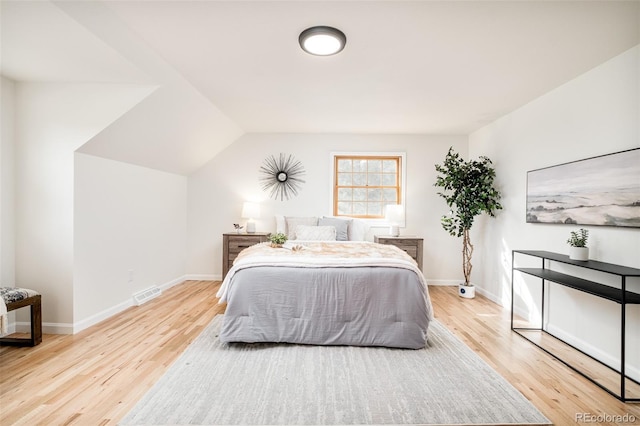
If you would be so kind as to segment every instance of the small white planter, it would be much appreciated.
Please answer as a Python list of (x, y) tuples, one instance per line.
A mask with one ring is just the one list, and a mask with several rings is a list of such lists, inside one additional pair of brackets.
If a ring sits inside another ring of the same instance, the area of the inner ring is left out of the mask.
[(470, 286), (466, 286), (462, 284), (459, 284), (458, 292), (459, 296), (464, 298), (468, 298), (470, 299), (475, 297), (475, 286), (471, 285)]
[(569, 250), (569, 258), (573, 260), (584, 261), (590, 260), (589, 259), (589, 248), (587, 247), (575, 247), (571, 246)]

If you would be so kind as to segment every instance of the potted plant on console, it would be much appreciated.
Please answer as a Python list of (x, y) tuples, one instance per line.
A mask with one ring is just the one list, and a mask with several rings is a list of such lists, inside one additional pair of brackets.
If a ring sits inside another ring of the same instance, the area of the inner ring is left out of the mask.
[(463, 247), (462, 251), (464, 283), (459, 285), (459, 295), (466, 298), (474, 298), (476, 289), (470, 281), (472, 266), (471, 261), (473, 250), (469, 233), (476, 216), (485, 213), (491, 216), (495, 216), (495, 211), (503, 208), (499, 202), (500, 194), (494, 187), (495, 171), (489, 158), (482, 156), (477, 160), (466, 161), (450, 148), (442, 165), (437, 164), (435, 168), (439, 173), (435, 185), (444, 189), (437, 194), (444, 198), (451, 210), (450, 215), (442, 215), (441, 222), (443, 227), (450, 235), (463, 238)]
[(588, 230), (581, 228), (577, 231), (571, 231), (570, 236), (567, 242), (570, 245), (569, 254), (570, 259), (574, 260), (583, 261), (587, 261), (589, 257), (589, 248), (586, 246), (588, 238)]

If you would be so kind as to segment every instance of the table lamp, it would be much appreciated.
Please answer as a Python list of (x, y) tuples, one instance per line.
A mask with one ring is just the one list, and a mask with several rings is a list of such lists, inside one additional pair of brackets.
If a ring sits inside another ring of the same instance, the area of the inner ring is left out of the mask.
[(243, 205), (241, 217), (248, 219), (246, 226), (246, 233), (256, 233), (256, 227), (254, 219), (260, 218), (260, 207), (258, 203), (248, 202), (244, 202)]
[(403, 219), (404, 214), (404, 210), (402, 205), (386, 205), (385, 218), (389, 225), (389, 235), (395, 237), (399, 236), (399, 226)]

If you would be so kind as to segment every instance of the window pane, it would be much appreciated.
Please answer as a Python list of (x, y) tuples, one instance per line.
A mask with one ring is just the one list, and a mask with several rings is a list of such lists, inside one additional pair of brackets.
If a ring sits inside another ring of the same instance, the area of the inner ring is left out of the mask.
[(356, 201), (366, 201), (367, 197), (367, 190), (364, 188), (354, 188), (353, 193), (353, 200)]
[(352, 160), (350, 159), (338, 159), (338, 172), (351, 172), (352, 170)]
[(352, 194), (353, 190), (350, 188), (340, 188), (338, 191), (338, 200), (341, 201), (351, 201), (352, 199)]
[(338, 185), (341, 186), (351, 186), (352, 184), (352, 174), (348, 173), (338, 173)]
[(385, 186), (395, 186), (396, 184), (396, 174), (383, 174), (382, 177), (382, 185)]
[(389, 173), (396, 173), (397, 171), (396, 164), (397, 166), (397, 161), (395, 160), (383, 160), (383, 171)]
[(395, 189), (384, 189), (383, 192), (383, 200), (388, 202), (392, 202), (390, 204), (398, 204), (397, 193)]
[(367, 180), (367, 175), (364, 173), (354, 173), (353, 176), (353, 180), (352, 184), (355, 186), (366, 186)]
[(367, 191), (367, 195), (368, 201), (378, 201), (382, 200), (382, 190), (380, 189), (368, 189)]
[(373, 215), (378, 216), (382, 215), (382, 203), (368, 203), (368, 215)]
[(367, 160), (353, 160), (353, 171), (356, 172), (366, 172), (367, 168)]
[(352, 214), (351, 208), (352, 204), (351, 202), (338, 202), (337, 205), (338, 214), (341, 215), (348, 215)]
[(353, 214), (358, 215), (366, 215), (367, 213), (367, 203), (359, 202), (355, 202), (357, 203), (353, 203)]
[(382, 182), (382, 175), (378, 174), (368, 174), (368, 185), (371, 186), (380, 186)]
[(382, 170), (382, 160), (368, 160), (368, 171), (369, 173), (374, 172), (381, 172)]

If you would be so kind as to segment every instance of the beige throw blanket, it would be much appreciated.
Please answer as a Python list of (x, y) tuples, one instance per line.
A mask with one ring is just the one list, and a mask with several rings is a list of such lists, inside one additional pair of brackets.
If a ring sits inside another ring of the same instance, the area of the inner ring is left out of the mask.
[(423, 285), (427, 286), (424, 278), (415, 261), (406, 253), (394, 245), (385, 245), (369, 242), (315, 242), (295, 241), (296, 245), (302, 246), (302, 249), (295, 250), (271, 247), (269, 242), (257, 244), (245, 249), (239, 254), (224, 280), (220, 289), (217, 294), (220, 299), (219, 303), (226, 302), (230, 283), (235, 273), (239, 270), (252, 267), (273, 265), (291, 267), (342, 267), (379, 266), (403, 268), (415, 271)]

